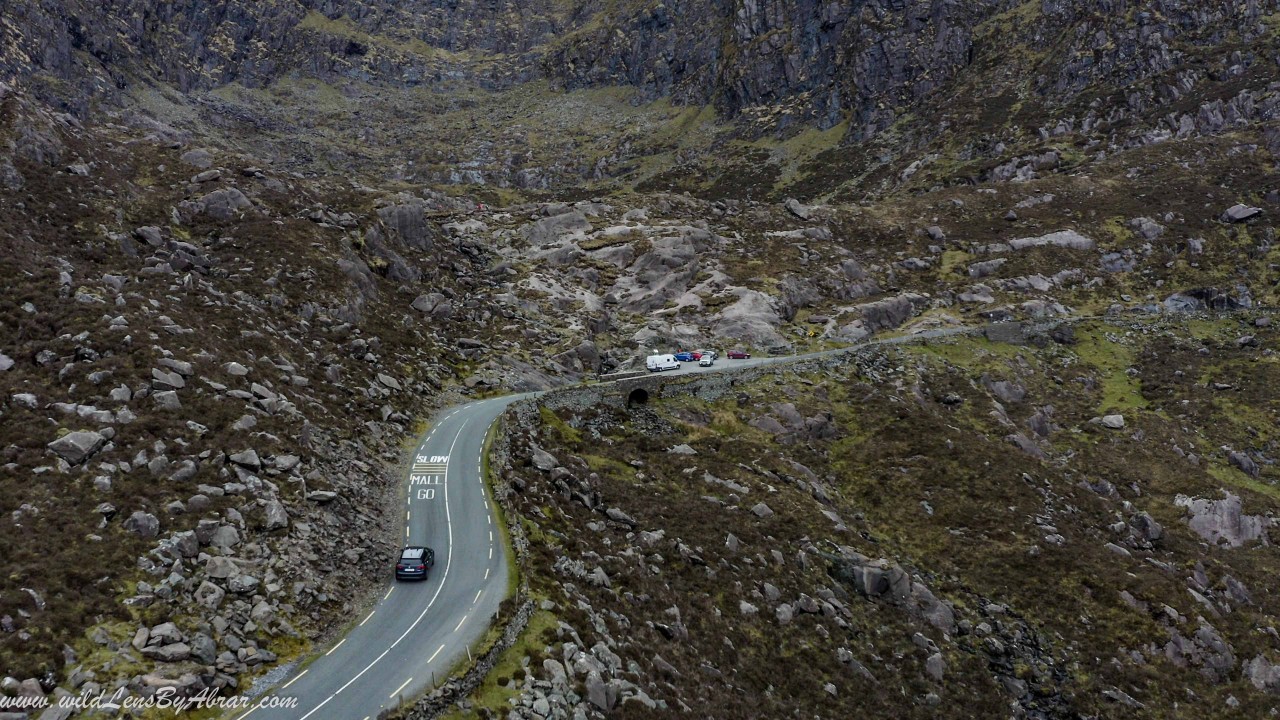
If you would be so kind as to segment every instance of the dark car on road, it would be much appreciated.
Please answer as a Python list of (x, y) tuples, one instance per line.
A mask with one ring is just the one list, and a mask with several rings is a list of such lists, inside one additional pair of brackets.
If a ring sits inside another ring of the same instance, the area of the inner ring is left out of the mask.
[(677, 361), (684, 362), (691, 362), (695, 360), (693, 353), (687, 351), (683, 351), (675, 354), (674, 356)]
[(418, 546), (408, 546), (403, 549), (396, 565), (395, 576), (397, 580), (411, 580), (415, 579), (426, 580), (434, 563), (434, 551), (430, 548)]
[(727, 354), (728, 359), (749, 359), (751, 355), (741, 350), (730, 350)]

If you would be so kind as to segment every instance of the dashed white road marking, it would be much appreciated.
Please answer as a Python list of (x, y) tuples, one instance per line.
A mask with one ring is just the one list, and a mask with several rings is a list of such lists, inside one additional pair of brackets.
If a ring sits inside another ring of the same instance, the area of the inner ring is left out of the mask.
[(454, 632), (456, 633), (462, 626), (469, 614), (464, 614), (455, 628)]
[(390, 597), (395, 588), (393, 585), (384, 596), (384, 601)]
[(479, 599), (483, 591), (483, 589), (479, 590), (478, 590), (476, 594), (475, 599), (473, 599), (473, 604), (475, 604)]
[(489, 532), (489, 540), (492, 544), (493, 540), (493, 533), (491, 529)]
[(489, 559), (493, 559), (493, 549), (492, 544), (489, 549)]
[(346, 642), (346, 638), (344, 638), (339, 642), (335, 646), (325, 653), (326, 656), (330, 655), (337, 650), (340, 646)]
[(490, 572), (490, 568), (486, 568), (485, 572), (485, 576), (484, 578), (486, 581), (489, 577)]
[(428, 660), (428, 663), (432, 662), (446, 646), (443, 643), (432, 655)]
[(411, 682), (413, 678), (412, 677), (407, 680), (393, 692), (390, 694), (389, 698), (394, 698)]
[(309, 672), (309, 667), (280, 688), (282, 689), (286, 689)]
[(370, 619), (376, 614), (376, 610), (374, 610), (369, 613), (369, 615), (358, 625), (363, 626)]
[[(446, 524), (448, 531), (448, 549), (446, 555), (444, 574), (431, 599), (426, 606), (407, 629), (368, 665), (314, 708), (302, 716), (299, 720), (305, 720), (315, 714), (335, 697), (357, 681), (380, 661), (419, 625), (436, 602), (444, 585), (451, 567), (451, 562), (453, 543), (453, 528), (451, 518), (451, 511), (448, 501), (448, 485), (446, 482), (444, 493), (446, 516)], [(450, 455), (458, 439), (468, 423), (464, 422), (457, 434), (450, 449)], [(436, 654), (443, 650), (443, 644)]]

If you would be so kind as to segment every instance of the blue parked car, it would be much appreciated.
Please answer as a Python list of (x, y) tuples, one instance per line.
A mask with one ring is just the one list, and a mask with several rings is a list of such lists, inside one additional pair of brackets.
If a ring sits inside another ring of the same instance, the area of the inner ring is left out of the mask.
[(684, 362), (691, 362), (695, 360), (695, 358), (691, 352), (684, 351), (675, 354), (674, 356), (677, 361)]

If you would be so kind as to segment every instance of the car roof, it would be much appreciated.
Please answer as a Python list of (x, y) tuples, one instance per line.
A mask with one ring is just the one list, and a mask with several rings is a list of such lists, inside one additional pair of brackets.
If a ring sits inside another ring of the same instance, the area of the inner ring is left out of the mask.
[(402, 549), (401, 557), (418, 558), (430, 552), (429, 548), (418, 546), (409, 546)]

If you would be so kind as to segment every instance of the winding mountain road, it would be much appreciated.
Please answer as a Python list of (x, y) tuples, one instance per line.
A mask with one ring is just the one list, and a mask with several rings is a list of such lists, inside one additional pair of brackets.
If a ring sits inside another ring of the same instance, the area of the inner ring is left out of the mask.
[[(507, 553), (483, 476), (483, 445), (489, 429), (510, 404), (536, 394), (527, 393), (472, 402), (443, 412), (419, 443), (409, 473), (404, 528), (405, 545), (425, 545), (435, 550), (435, 566), (426, 582), (394, 582), (391, 567), (386, 568), (387, 584), (381, 600), (345, 637), (295, 675), (269, 691), (270, 696), (297, 698), (296, 708), (261, 707), (231, 717), (258, 720), (359, 720), (376, 718), (383, 709), (394, 707), (444, 682), (450, 670), (484, 634), (505, 595), (508, 579)], [(709, 368), (686, 362), (669, 376), (748, 368), (844, 353), (856, 348), (971, 332), (974, 328), (956, 327), (862, 343), (851, 347), (801, 355), (730, 360), (722, 358)]]
[(529, 395), (515, 395), (474, 402), (444, 411), (420, 442), (409, 473), (404, 525), (405, 545), (425, 545), (435, 550), (435, 565), (426, 582), (395, 582), (390, 567), (386, 568), (387, 584), (381, 599), (343, 639), (293, 677), (270, 691), (273, 696), (298, 698), (297, 708), (261, 708), (235, 716), (263, 720), (315, 720), (376, 718), (382, 709), (397, 706), (401, 698), (410, 699), (444, 681), (449, 671), (486, 631), (505, 594), (508, 580), (507, 549), (502, 541), (493, 504), (483, 479), (481, 455), (488, 430), (509, 404)]

